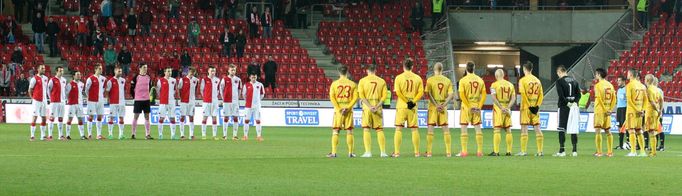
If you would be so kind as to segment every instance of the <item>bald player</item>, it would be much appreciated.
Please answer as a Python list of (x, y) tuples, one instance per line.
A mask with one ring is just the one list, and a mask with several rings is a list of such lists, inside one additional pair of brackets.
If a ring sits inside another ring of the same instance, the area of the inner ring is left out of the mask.
[(489, 156), (500, 156), (499, 152), (501, 139), (501, 135), (500, 134), (501, 130), (505, 130), (506, 134), (506, 151), (505, 155), (511, 157), (512, 153), (513, 136), (511, 130), (511, 109), (516, 100), (516, 93), (514, 85), (505, 79), (505, 75), (504, 70), (498, 69), (495, 73), (496, 82), (491, 85), (490, 90), (494, 105), (493, 116), (494, 133), (493, 142), (493, 151)]

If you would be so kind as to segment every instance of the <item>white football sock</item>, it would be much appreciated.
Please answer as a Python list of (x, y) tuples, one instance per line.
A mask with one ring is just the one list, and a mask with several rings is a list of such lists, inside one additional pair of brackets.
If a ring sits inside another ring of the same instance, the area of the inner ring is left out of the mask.
[(78, 129), (81, 136), (85, 136), (84, 131), (84, 125), (78, 125)]
[[(206, 137), (206, 124), (202, 124), (201, 126), (202, 132), (202, 137)], [(192, 132), (192, 130), (189, 131)]]
[(108, 130), (109, 136), (112, 136), (113, 135), (113, 131), (114, 125), (113, 123), (109, 124), (108, 125)]
[(192, 136), (194, 136), (194, 127), (195, 129), (194, 124), (195, 123), (191, 122), (189, 124), (189, 134), (190, 138)]
[(96, 124), (97, 131), (97, 135), (100, 136), (102, 132), (102, 123), (104, 122), (100, 121), (97, 121)]
[(242, 137), (248, 138), (249, 125), (246, 123), (244, 123), (244, 130), (243, 128), (244, 136)]
[(57, 125), (58, 130), (58, 134), (60, 138), (63, 136), (63, 131), (62, 126), (63, 128), (63, 123), (61, 122), (60, 121)]
[(261, 124), (256, 124), (256, 129), (258, 138), (259, 137), (261, 137), (262, 132), (262, 128)]
[(66, 136), (70, 136), (71, 126), (72, 125), (66, 125)]
[(87, 130), (88, 136), (91, 136), (92, 134), (92, 129), (94, 125), (94, 122), (93, 121), (89, 121), (89, 123), (87, 125)]
[(172, 123), (170, 124), (171, 138), (174, 138), (176, 133), (175, 131), (176, 129), (175, 130), (176, 126), (175, 123)]
[(35, 126), (31, 126), (30, 129), (30, 135), (31, 137), (35, 137)]
[(48, 136), (52, 136), (53, 127), (54, 123), (53, 121), (52, 121), (48, 123)]
[(46, 127), (42, 125), (40, 126), (41, 138), (44, 138), (45, 136), (45, 129)]
[(217, 128), (218, 128), (216, 124), (213, 124), (212, 127), (213, 137), (218, 137), (217, 132)]
[(185, 122), (180, 122), (179, 124), (179, 128), (181, 137), (184, 136), (185, 126)]
[(222, 124), (223, 132), (223, 136), (226, 137), (227, 137), (227, 132), (229, 125), (230, 124), (226, 121), (223, 121), (223, 126)]
[(160, 137), (163, 135), (163, 125), (164, 124), (160, 123), (157, 125), (158, 129), (158, 133)]
[(119, 130), (119, 136), (117, 137), (122, 138), (124, 134), (124, 130), (125, 124), (120, 124), (119, 122), (118, 126)]

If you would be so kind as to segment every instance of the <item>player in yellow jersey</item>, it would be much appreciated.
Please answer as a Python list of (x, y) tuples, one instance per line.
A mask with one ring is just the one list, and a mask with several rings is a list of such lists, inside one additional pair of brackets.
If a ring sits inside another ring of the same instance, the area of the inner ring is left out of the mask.
[(426, 157), (432, 157), (433, 131), (436, 126), (440, 126), (443, 130), (446, 153), (446, 157), (451, 157), (451, 137), (448, 125), (448, 116), (447, 109), (449, 101), (454, 98), (452, 83), (449, 78), (442, 75), (443, 67), (442, 63), (439, 62), (434, 65), (433, 69), (434, 75), (427, 79), (426, 86), (424, 92), (429, 96), (428, 119), (427, 148)]
[(641, 148), (641, 152), (640, 155), (647, 156), (644, 146), (644, 139), (641, 131), (643, 126), (642, 120), (644, 116), (644, 101), (647, 97), (646, 92), (646, 88), (640, 81), (639, 71), (633, 69), (629, 69), (627, 74), (629, 82), (626, 86), (626, 97), (627, 101), (626, 116), (626, 129), (628, 129), (631, 148), (631, 152), (626, 156), (632, 157), (637, 156), (636, 151), (636, 147), (638, 143)]
[(531, 62), (526, 62), (523, 66), (523, 72), (525, 76), (519, 80), (519, 92), (521, 96), (520, 116), (521, 132), (520, 140), (521, 146), (521, 152), (516, 155), (519, 156), (527, 156), (528, 130), (528, 126), (533, 126), (536, 134), (537, 153), (536, 156), (543, 156), (543, 150), (544, 136), (540, 129), (539, 106), (542, 105), (544, 95), (542, 86), (540, 80), (536, 77), (532, 75), (533, 65)]
[(616, 105), (616, 91), (611, 83), (606, 80), (605, 79), (608, 73), (602, 67), (595, 70), (595, 79), (599, 80), (594, 86), (595, 99), (594, 112), (594, 123), (596, 151), (595, 156), (600, 157), (603, 155), (602, 148), (602, 130), (607, 134), (607, 150), (606, 157), (612, 157), (613, 155), (612, 149), (613, 141), (613, 136), (610, 131), (611, 127), (611, 114)]
[(511, 109), (516, 100), (516, 93), (514, 85), (508, 81), (504, 79), (505, 75), (504, 70), (498, 69), (495, 73), (496, 81), (491, 85), (490, 90), (494, 105), (493, 116), (494, 134), (493, 143), (494, 141), (493, 151), (489, 156), (499, 156), (501, 138), (500, 131), (505, 129), (506, 135), (506, 156), (512, 156), (512, 148), (513, 138), (511, 130)]
[(371, 138), (370, 129), (374, 129), (377, 133), (378, 141), (381, 153), (380, 157), (388, 157), (385, 150), (385, 138), (383, 130), (383, 118), (382, 105), (383, 101), (386, 97), (386, 84), (383, 79), (375, 75), (376, 65), (372, 64), (367, 66), (367, 76), (361, 79), (358, 86), (358, 91), (363, 110), (362, 117), (363, 137), (363, 141), (365, 149), (365, 153), (361, 157), (367, 158), (372, 157), (371, 148)]
[(649, 145), (650, 151), (649, 156), (656, 156), (656, 147), (657, 143), (656, 138), (657, 133), (661, 125), (660, 120), (662, 115), (663, 101), (663, 97), (660, 90), (657, 86), (658, 80), (654, 75), (650, 74), (645, 76), (645, 82), (647, 85), (647, 97), (644, 101), (645, 115), (645, 129), (648, 133), (649, 141)]
[(332, 83), (329, 92), (329, 96), (335, 110), (333, 122), (332, 145), (332, 151), (326, 156), (332, 158), (338, 157), (336, 156), (339, 139), (338, 135), (340, 130), (347, 130), (347, 137), (346, 135), (349, 158), (355, 157), (353, 150), (354, 143), (353, 142), (353, 113), (352, 109), (358, 99), (357, 86), (355, 83), (347, 78), (348, 67), (342, 66), (337, 69), (340, 75), (339, 79)]
[(414, 65), (414, 61), (408, 57), (403, 63), (404, 72), (396, 77), (393, 88), (398, 98), (396, 106), (396, 115), (395, 124), (396, 128), (394, 138), (394, 150), (393, 157), (400, 157), (400, 148), (402, 141), (402, 129), (406, 123), (408, 127), (412, 129), (412, 139), (415, 158), (420, 156), (419, 148), (420, 138), (418, 130), (417, 103), (422, 97), (424, 92), (422, 78), (411, 71)]
[(466, 76), (460, 79), (458, 89), (459, 94), (461, 101), (460, 116), (461, 134), (460, 138), (461, 142), (461, 152), (455, 156), (462, 157), (466, 157), (468, 154), (467, 150), (468, 140), (468, 126), (473, 125), (476, 132), (477, 152), (477, 156), (481, 157), (483, 154), (483, 135), (481, 129), (481, 109), (485, 101), (487, 93), (486, 92), (486, 87), (482, 79), (474, 73), (475, 65), (473, 62), (468, 62), (466, 66)]

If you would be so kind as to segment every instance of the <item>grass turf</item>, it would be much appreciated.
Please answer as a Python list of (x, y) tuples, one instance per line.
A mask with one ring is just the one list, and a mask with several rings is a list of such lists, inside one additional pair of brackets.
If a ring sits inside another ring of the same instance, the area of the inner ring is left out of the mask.
[[(348, 158), (344, 156), (334, 159), (323, 158), (330, 148), (329, 128), (264, 128), (265, 142), (247, 141), (178, 141), (164, 140), (146, 141), (142, 140), (80, 141), (77, 129), (72, 130), (73, 141), (28, 142), (28, 125), (2, 124), (0, 128), (0, 195), (158, 195), (162, 194), (179, 195), (221, 194), (240, 195), (349, 195), (387, 195), (391, 194), (408, 195), (498, 194), (517, 195), (537, 194), (550, 195), (640, 195), (675, 194), (682, 191), (682, 187), (676, 185), (682, 175), (682, 151), (675, 151), (680, 144), (679, 136), (667, 136), (667, 151), (654, 158), (624, 157), (627, 151), (616, 151), (616, 156), (611, 158), (596, 158), (590, 155), (595, 151), (593, 134), (580, 134), (579, 157), (558, 158), (550, 156), (558, 149), (556, 132), (545, 132), (545, 157), (489, 157), (445, 158), (441, 132), (435, 132), (433, 158), (413, 158), (409, 131), (403, 131), (402, 157), (397, 159), (385, 158)], [(355, 145), (358, 156), (364, 152), (361, 131), (355, 132)], [(492, 150), (492, 130), (485, 130), (485, 153)], [(391, 154), (393, 147), (393, 129), (386, 129), (387, 151)], [(459, 128), (453, 131), (453, 152), (460, 151)], [(339, 155), (346, 154), (345, 133), (340, 138)], [(529, 153), (535, 154), (535, 137), (531, 132), (529, 142)], [(514, 131), (514, 153), (519, 150), (519, 131)], [(475, 152), (475, 141), (472, 133), (468, 144), (471, 152)], [(373, 150), (376, 157), (379, 153), (375, 134), (373, 133)], [(425, 150), (425, 129), (421, 129), (421, 150)], [(505, 149), (503, 133), (501, 151)], [(156, 136), (156, 127), (152, 126), (152, 133)], [(198, 125), (195, 134), (201, 134)], [(256, 134), (252, 126), (251, 134)], [(169, 136), (167, 127), (165, 137)]]

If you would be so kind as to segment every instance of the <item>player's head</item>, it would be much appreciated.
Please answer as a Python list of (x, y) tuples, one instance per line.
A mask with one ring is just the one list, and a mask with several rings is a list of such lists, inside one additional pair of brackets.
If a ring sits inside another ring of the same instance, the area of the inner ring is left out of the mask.
[(503, 69), (497, 69), (495, 72), (495, 76), (496, 80), (504, 80), (505, 74)]
[(620, 75), (617, 79), (617, 82), (619, 86), (624, 86), (626, 81), (626, 78), (625, 77), (621, 75), (621, 77)]
[(374, 64), (369, 64), (366, 66), (366, 70), (368, 75), (372, 75), (376, 73), (376, 65)]
[(234, 64), (230, 64), (229, 67), (228, 72), (229, 76), (233, 76), (236, 75), (237, 69), (236, 65)]
[(254, 72), (250, 72), (249, 75), (250, 82), (254, 83), (255, 82), (257, 81), (258, 75), (258, 74)]
[(171, 77), (172, 73), (172, 68), (170, 67), (166, 67), (164, 70), (164, 77), (168, 78)]
[(39, 65), (37, 69), (37, 74), (39, 75), (43, 75), (45, 72), (45, 65)]
[(440, 62), (438, 62), (434, 64), (433, 70), (435, 75), (441, 75), (443, 70), (443, 64)]
[(342, 65), (337, 68), (337, 69), (340, 75), (345, 77), (347, 76), (348, 68), (344, 65)]
[(648, 74), (646, 75), (645, 76), (645, 83), (648, 85), (655, 85), (659, 82), (657, 82), (658, 79), (652, 74)]
[(216, 68), (213, 66), (209, 66), (208, 71), (208, 76), (210, 77), (214, 77), (216, 73)]
[(114, 76), (117, 77), (121, 77), (122, 75), (122, 68), (119, 66), (118, 66), (114, 68)]
[(187, 76), (194, 76), (196, 72), (196, 68), (194, 67), (189, 67)]
[(404, 70), (409, 71), (411, 71), (414, 65), (414, 61), (410, 58), (406, 58), (403, 63), (403, 66)]
[(607, 71), (602, 68), (597, 68), (595, 71), (595, 78), (599, 80), (603, 79), (607, 77)]
[(146, 69), (148, 69), (148, 65), (145, 63), (141, 64), (139, 66), (139, 74), (142, 75), (146, 75), (148, 70)]
[(565, 76), (567, 75), (567, 71), (564, 65), (558, 65), (556, 69), (556, 73), (560, 78)]
[(467, 62), (466, 68), (466, 72), (469, 74), (472, 74), (473, 73), (475, 68), (475, 64), (472, 62)]
[(79, 81), (81, 79), (82, 75), (80, 71), (76, 71), (73, 75), (73, 80)]
[(100, 63), (96, 63), (95, 66), (94, 71), (95, 75), (101, 75), (102, 73), (102, 65)]
[(639, 71), (633, 68), (632, 68), (628, 70), (627, 76), (629, 80), (638, 80), (639, 82)]
[(533, 63), (529, 61), (528, 61), (522, 65), (525, 76), (526, 75), (532, 74), (533, 68)]
[(63, 73), (63, 67), (61, 66), (57, 66), (55, 70), (56, 70), (55, 72), (55, 76), (57, 77), (61, 77)]

